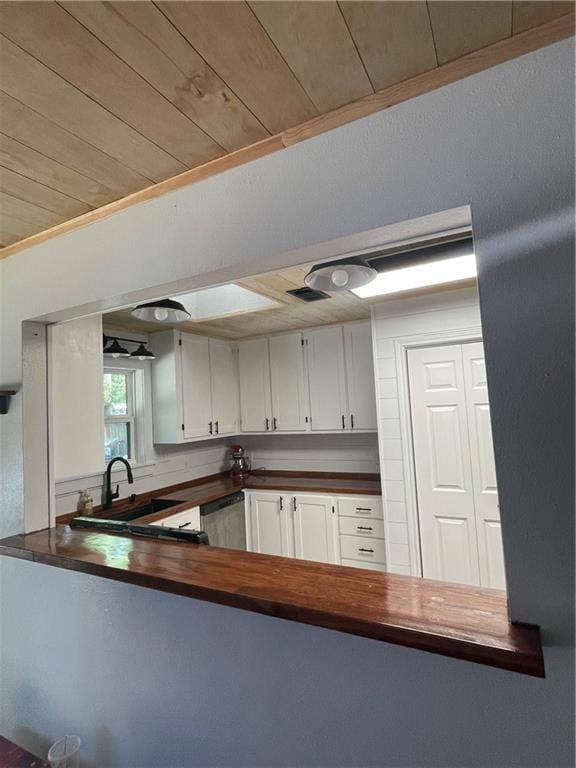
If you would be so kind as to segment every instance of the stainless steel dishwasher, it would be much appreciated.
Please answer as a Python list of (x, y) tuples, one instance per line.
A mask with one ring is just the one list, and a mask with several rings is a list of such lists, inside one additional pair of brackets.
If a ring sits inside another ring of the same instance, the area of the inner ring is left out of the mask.
[(246, 550), (246, 531), (244, 495), (242, 490), (209, 503), (200, 506), (200, 529), (207, 533), (210, 545), (220, 547)]

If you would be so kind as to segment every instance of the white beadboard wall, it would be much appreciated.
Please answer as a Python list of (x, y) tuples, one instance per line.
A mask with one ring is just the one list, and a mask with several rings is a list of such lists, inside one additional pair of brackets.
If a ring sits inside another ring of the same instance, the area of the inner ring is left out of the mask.
[(340, 434), (328, 435), (324, 434), (240, 436), (236, 440), (248, 450), (253, 468), (264, 467), (268, 470), (353, 472), (372, 473), (379, 473), (378, 448), (378, 437), (376, 433)]
[[(113, 484), (120, 483), (120, 498), (124, 498), (133, 493), (137, 494), (224, 471), (230, 466), (229, 455), (229, 446), (234, 440), (224, 439), (220, 441), (212, 441), (190, 445), (175, 445), (155, 446), (148, 463), (133, 469), (134, 485), (128, 485), (125, 471), (123, 467), (113, 473)], [(65, 480), (56, 484), (56, 515), (65, 514), (76, 510), (80, 490), (88, 489), (93, 497), (95, 505), (100, 505), (104, 479), (103, 473)]]
[(399, 365), (403, 353), (399, 343), (417, 339), (424, 334), (430, 334), (429, 344), (437, 336), (440, 344), (447, 338), (458, 338), (460, 333), (463, 337), (471, 327), (481, 327), (478, 297), (475, 287), (405, 299), (386, 300), (372, 307), (372, 324), (375, 365), (378, 425), (378, 441), (384, 505), (388, 571), (408, 575), (421, 575), (418, 559), (417, 528), (415, 500), (408, 484), (409, 474), (405, 465), (406, 436), (412, 427), (405, 416), (404, 404), (400, 399), (404, 390), (404, 375)]

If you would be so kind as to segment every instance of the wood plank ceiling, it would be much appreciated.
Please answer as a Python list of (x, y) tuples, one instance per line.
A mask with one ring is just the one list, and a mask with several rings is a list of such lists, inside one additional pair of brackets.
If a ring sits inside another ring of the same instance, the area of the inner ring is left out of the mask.
[(0, 246), (4, 247), (169, 178), (455, 59), (573, 11), (574, 2), (475, 1), (264, 2), (122, 2), (1, 0), (0, 13)]

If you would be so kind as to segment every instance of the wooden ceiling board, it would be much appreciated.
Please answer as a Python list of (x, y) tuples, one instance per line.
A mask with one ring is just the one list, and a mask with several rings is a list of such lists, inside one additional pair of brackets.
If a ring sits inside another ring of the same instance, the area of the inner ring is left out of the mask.
[(179, 32), (152, 2), (63, 2), (63, 7), (176, 107), (226, 150), (233, 151), (267, 137), (269, 133), (236, 95), (206, 63)]
[(4, 36), (0, 34), (0, 89), (7, 93), (66, 130), (78, 136), (153, 181), (161, 181), (185, 170), (185, 166), (125, 123)]
[(317, 110), (249, 7), (245, 2), (218, 2), (157, 2), (158, 6), (186, 38), (195, 49), (250, 109), (271, 133), (279, 132), (287, 127), (309, 119), (317, 114)]
[(26, 177), (74, 198), (82, 201), (93, 207), (105, 204), (116, 198), (116, 193), (94, 180), (69, 168), (0, 132), (0, 166), (7, 168)]
[(439, 65), (489, 45), (510, 36), (512, 32), (512, 2), (507, 0), (484, 1), (466, 0), (429, 0), (428, 5)]
[(45, 157), (89, 177), (119, 197), (141, 189), (152, 184), (152, 180), (141, 175), (121, 163), (116, 159), (56, 124), (0, 90), (0, 128), (3, 133), (36, 151)]
[(0, 211), (0, 242), (5, 246), (17, 241), (22, 238), (31, 236), (43, 228), (17, 218), (9, 217)]
[(328, 111), (373, 92), (370, 81), (336, 2), (324, 0), (318, 3), (314, 0), (282, 2), (259, 0), (250, 3), (251, 8), (316, 107), (321, 112)]
[(6, 168), (0, 168), (0, 189), (13, 196), (61, 215), (65, 219), (80, 215), (89, 211), (90, 207), (85, 203), (23, 176)]
[(177, 109), (60, 6), (52, 2), (30, 0), (24, 3), (0, 3), (0, 24), (3, 34), (108, 110), (182, 163), (182, 169), (206, 162), (224, 153), (223, 149)]
[(5, 192), (0, 191), (0, 210), (2, 215), (8, 218), (18, 218), (40, 229), (54, 226), (65, 221), (65, 217), (46, 209), (15, 197)]
[(554, 19), (570, 13), (574, 12), (576, 4), (572, 1), (542, 0), (514, 0), (513, 5), (513, 21), (512, 30), (514, 35), (543, 24)]
[(375, 90), (379, 90), (436, 67), (437, 63), (433, 36), (426, 2), (422, 0), (408, 2), (384, 1), (365, 1), (340, 2), (340, 7)]

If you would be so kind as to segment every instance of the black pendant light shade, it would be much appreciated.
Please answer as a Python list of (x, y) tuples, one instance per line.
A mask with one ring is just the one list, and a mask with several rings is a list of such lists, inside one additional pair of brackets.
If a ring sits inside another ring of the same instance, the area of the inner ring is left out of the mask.
[(189, 319), (191, 315), (182, 304), (171, 299), (164, 299), (140, 305), (134, 308), (131, 312), (132, 316), (140, 320), (165, 323), (181, 322)]
[(139, 360), (154, 359), (156, 356), (145, 347), (144, 343), (140, 343), (139, 345), (130, 355), (131, 358), (136, 358)]
[(377, 276), (377, 271), (363, 259), (359, 257), (352, 257), (345, 259), (315, 265), (306, 276), (304, 282), (311, 289), (327, 292), (345, 292), (368, 284)]
[(103, 350), (103, 354), (114, 358), (125, 357), (130, 357), (130, 352), (125, 348), (121, 346), (117, 339), (111, 339), (105, 336), (105, 345)]

